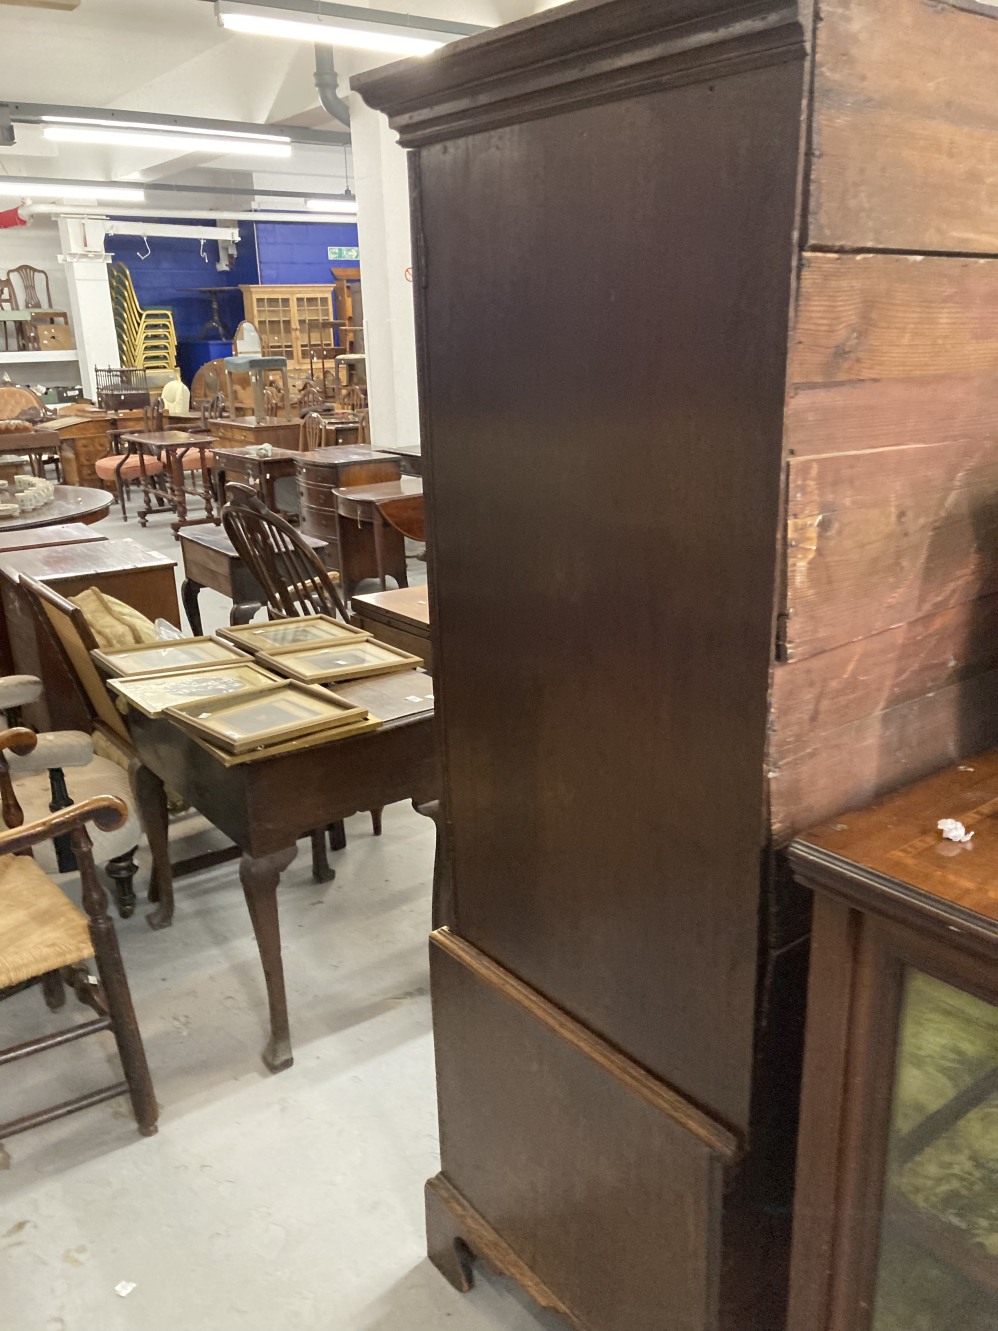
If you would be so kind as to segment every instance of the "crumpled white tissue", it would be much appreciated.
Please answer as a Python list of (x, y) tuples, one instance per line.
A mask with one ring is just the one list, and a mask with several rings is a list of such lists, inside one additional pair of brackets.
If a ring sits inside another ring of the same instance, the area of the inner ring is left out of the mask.
[(958, 820), (950, 818), (943, 818), (938, 821), (937, 826), (943, 838), (954, 842), (963, 843), (969, 842), (974, 835), (973, 831), (967, 831), (963, 823)]

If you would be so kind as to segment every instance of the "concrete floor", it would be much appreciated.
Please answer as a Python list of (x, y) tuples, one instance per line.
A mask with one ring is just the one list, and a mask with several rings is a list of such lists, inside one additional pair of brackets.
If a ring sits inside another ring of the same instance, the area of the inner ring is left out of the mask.
[[(146, 928), (143, 909), (118, 927), (162, 1114), (157, 1137), (140, 1139), (125, 1101), (114, 1101), (0, 1144), (0, 1330), (7, 1331), (291, 1331), (566, 1331), (563, 1321), (538, 1309), (508, 1282), (480, 1273), (473, 1293), (461, 1296), (428, 1264), (423, 1251), (422, 1185), (439, 1167), (426, 954), (433, 847), (432, 825), (401, 804), (385, 810), (383, 838), (374, 839), (366, 815), (349, 820), (347, 849), (335, 855), (336, 881), (317, 888), (311, 880), (307, 842), (283, 878), (281, 898), (285, 964), (296, 1061), (292, 1069), (273, 1077), (261, 1065), (266, 1009), (258, 959), (233, 862), (177, 884), (176, 924), (160, 934)], [(0, 1073), (0, 1119), (118, 1077), (111, 1038), (102, 1035), (14, 1065)], [(61, 1025), (34, 989), (0, 1007), (0, 1045)], [(114, 516), (101, 527), (110, 538), (125, 535), (173, 555), (179, 550), (162, 518), (145, 531)], [(202, 595), (206, 632), (222, 621), (227, 603), (210, 592)], [(195, 818), (193, 832), (201, 845), (219, 837)], [(114, 1292), (121, 1280), (136, 1284), (126, 1298)]]

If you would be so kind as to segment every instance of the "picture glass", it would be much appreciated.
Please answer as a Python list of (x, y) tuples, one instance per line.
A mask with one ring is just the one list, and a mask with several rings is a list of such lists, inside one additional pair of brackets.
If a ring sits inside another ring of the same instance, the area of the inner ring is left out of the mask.
[(322, 704), (283, 693), (277, 697), (264, 697), (228, 708), (223, 712), (207, 712), (197, 719), (210, 720), (212, 727), (233, 740), (249, 738), (289, 726), (298, 726), (323, 718), (325, 711)]
[(114, 668), (124, 674), (147, 673), (161, 673), (168, 670), (194, 667), (220, 661), (234, 661), (236, 653), (221, 643), (206, 641), (154, 644), (133, 649), (104, 653), (105, 658), (112, 663)]
[(168, 707), (198, 700), (224, 696), (279, 684), (277, 678), (253, 666), (245, 665), (230, 669), (194, 670), (182, 673), (110, 681), (112, 689), (153, 715)]
[(231, 633), (232, 638), (264, 650), (281, 650), (333, 642), (355, 641), (358, 635), (356, 630), (347, 625), (340, 625), (328, 620), (316, 619), (271, 623)]

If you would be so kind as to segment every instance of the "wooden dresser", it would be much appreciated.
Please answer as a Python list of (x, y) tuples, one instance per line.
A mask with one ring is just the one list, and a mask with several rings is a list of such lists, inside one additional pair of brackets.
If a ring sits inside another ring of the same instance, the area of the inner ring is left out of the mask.
[[(333, 446), (304, 453), (295, 458), (301, 530), (307, 535), (320, 538), (330, 543), (326, 558), (327, 566), (341, 572), (348, 599), (359, 580), (376, 576), (377, 561), (372, 526), (353, 523), (354, 528), (344, 541), (340, 527), (336, 489), (344, 487), (360, 487), (399, 480), (401, 473), (400, 459), (394, 454), (384, 454), (364, 446)], [(405, 568), (404, 544), (399, 533), (393, 533), (385, 540), (392, 573), (398, 569), (401, 550), (401, 569)]]
[(78, 416), (58, 416), (45, 426), (57, 433), (60, 441), (59, 448), (61, 469), (65, 483), (100, 489), (108, 488), (96, 473), (94, 464), (96, 460), (106, 455), (110, 447), (108, 432), (110, 418), (105, 414), (91, 414)]
[(275, 447), (294, 451), (298, 451), (301, 426), (299, 418), (258, 421), (252, 416), (214, 419), (209, 422), (209, 428), (221, 446), (233, 447), (268, 443)]
[(443, 848), (451, 870), (430, 950), (443, 1168), (427, 1192), (429, 1255), (462, 1288), (477, 1252), (585, 1331), (772, 1331), (784, 1325), (788, 1225), (808, 951), (809, 901), (792, 882), (781, 847), (796, 830), (998, 739), (998, 257), (997, 160), (998, 11), (919, 0), (829, 0), (820, 7), (696, 0), (579, 0), (352, 81), (368, 105), (384, 110), (410, 156), (422, 426), (427, 483), (433, 647), (444, 770)]

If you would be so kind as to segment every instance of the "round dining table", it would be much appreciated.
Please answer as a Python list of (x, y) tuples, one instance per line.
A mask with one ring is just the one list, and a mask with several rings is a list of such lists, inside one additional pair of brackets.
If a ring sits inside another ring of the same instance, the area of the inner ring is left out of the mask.
[(73, 522), (77, 522), (89, 525), (101, 521), (107, 515), (114, 496), (108, 492), (92, 488), (56, 484), (52, 501), (33, 510), (10, 516), (0, 517), (0, 533), (23, 530)]

